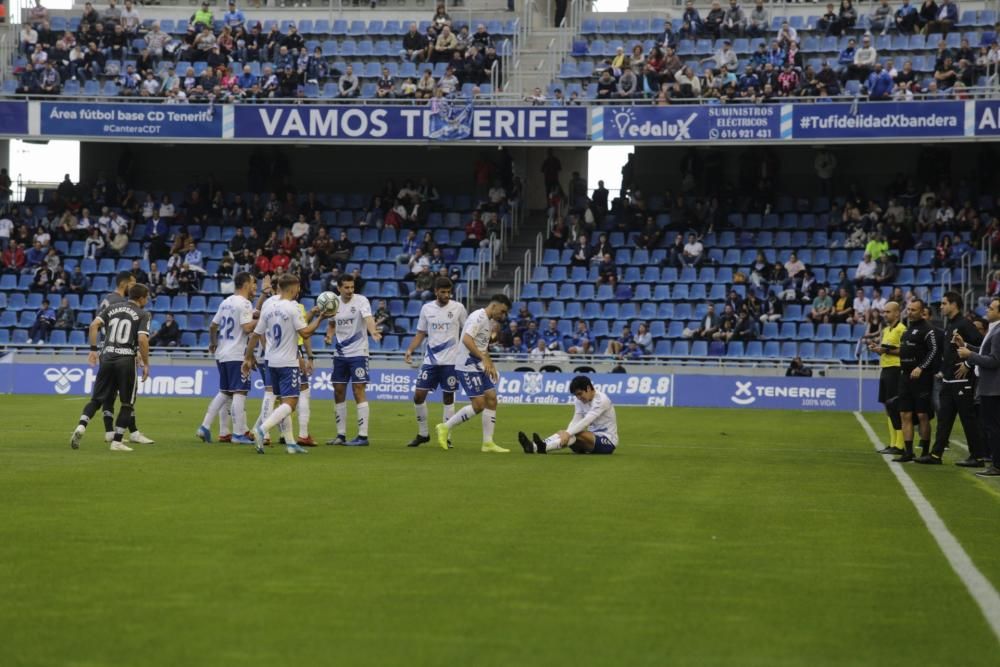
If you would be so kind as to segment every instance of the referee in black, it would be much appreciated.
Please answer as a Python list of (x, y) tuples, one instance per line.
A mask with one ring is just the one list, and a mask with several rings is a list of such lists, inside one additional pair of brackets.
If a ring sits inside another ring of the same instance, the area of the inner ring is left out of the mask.
[[(117, 273), (115, 280), (116, 284), (115, 290), (105, 295), (99, 306), (98, 312), (102, 312), (106, 308), (111, 305), (127, 301), (128, 290), (137, 282), (131, 271), (125, 270)], [(113, 439), (115, 396), (111, 393), (103, 406), (103, 418), (105, 430), (105, 440), (109, 443)], [(154, 442), (139, 431), (133, 414), (128, 427), (130, 434), (129, 441), (141, 444), (154, 444)]]
[(962, 315), (961, 294), (950, 290), (942, 296), (941, 313), (944, 318), (944, 340), (942, 346), (942, 361), (940, 371), (942, 379), (935, 439), (932, 451), (928, 455), (925, 451), (916, 459), (917, 463), (935, 465), (941, 464), (944, 451), (948, 444), (956, 417), (960, 418), (969, 448), (969, 457), (955, 464), (964, 467), (983, 467), (986, 456), (975, 399), (976, 379), (970, 368), (959, 360), (956, 346), (952, 342), (956, 333), (967, 343), (979, 347), (983, 338), (972, 322)]
[[(77, 449), (90, 421), (98, 409), (117, 396), (121, 404), (110, 449), (114, 451), (133, 451), (121, 441), (125, 431), (131, 422), (137, 390), (137, 372), (141, 366), (143, 381), (149, 377), (149, 332), (150, 314), (143, 310), (148, 301), (149, 291), (145, 285), (134, 285), (129, 288), (127, 301), (115, 303), (103, 308), (91, 324), (89, 330), (90, 351), (88, 361), (92, 367), (100, 361), (100, 366), (91, 399), (85, 407), (70, 442), (72, 448)], [(103, 328), (105, 334), (103, 345), (98, 356), (98, 333)]]
[(934, 332), (924, 317), (924, 301), (914, 298), (907, 306), (908, 323), (900, 344), (900, 355), (901, 375), (899, 399), (904, 445), (904, 452), (892, 461), (897, 462), (914, 461), (913, 443), (914, 429), (913, 414), (917, 416), (921, 448), (926, 454), (930, 443), (930, 416), (932, 412), (933, 372), (939, 362), (940, 352)]

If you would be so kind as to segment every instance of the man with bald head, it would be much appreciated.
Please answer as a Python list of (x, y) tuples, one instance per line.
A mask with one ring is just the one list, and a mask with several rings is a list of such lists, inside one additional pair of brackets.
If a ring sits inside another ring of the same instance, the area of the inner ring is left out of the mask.
[(901, 308), (899, 302), (889, 301), (884, 308), (885, 325), (882, 331), (882, 340), (878, 343), (871, 341), (868, 349), (880, 355), (879, 402), (885, 406), (890, 433), (889, 446), (879, 452), (883, 454), (901, 455), (904, 451), (903, 446), (902, 430), (898, 401), (900, 378), (900, 365), (899, 348), (902, 335), (906, 328), (901, 321)]

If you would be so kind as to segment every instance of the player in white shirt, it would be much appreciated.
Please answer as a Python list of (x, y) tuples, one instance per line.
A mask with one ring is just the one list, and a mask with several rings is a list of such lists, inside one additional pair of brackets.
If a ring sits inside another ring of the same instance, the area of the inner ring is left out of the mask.
[(230, 441), (239, 444), (250, 444), (253, 440), (247, 434), (246, 400), (250, 389), (250, 377), (242, 373), (242, 365), (249, 337), (257, 323), (254, 317), (254, 307), (251, 301), (257, 294), (256, 280), (250, 273), (242, 272), (234, 277), (235, 292), (223, 301), (212, 320), (209, 329), (210, 340), (209, 351), (215, 354), (219, 377), (219, 391), (210, 404), (196, 434), (203, 442), (212, 443), (211, 425), (222, 410), (228, 410), (232, 416), (232, 435)]
[[(268, 418), (275, 406), (275, 397), (265, 355), (264, 340), (262, 337), (255, 351), (255, 360), (262, 379), (264, 394), (259, 415), (252, 429), (253, 431)], [(274, 294), (270, 281), (270, 276), (265, 276), (263, 280), (262, 293), (262, 300), (257, 314), (258, 320), (264, 308), (270, 302), (275, 302), (281, 299), (280, 294)], [(270, 437), (265, 435), (265, 445), (270, 445)], [(280, 427), (282, 431), (286, 430), (283, 422)]]
[(427, 394), (440, 387), (442, 391), (444, 422), (454, 415), (454, 396), (459, 384), (454, 365), (463, 351), (461, 335), (468, 314), (461, 303), (451, 300), (453, 287), (452, 281), (444, 276), (435, 280), (435, 300), (422, 305), (418, 321), (417, 331), (406, 352), (404, 358), (407, 364), (411, 364), (413, 352), (427, 339), (427, 345), (418, 378), (414, 398), (418, 434), (407, 446), (414, 447), (429, 442)]
[[(312, 322), (307, 325), (296, 300), (300, 290), (299, 278), (293, 274), (285, 274), (279, 279), (278, 286), (281, 299), (266, 301), (245, 353), (241, 372), (248, 377), (256, 364), (255, 350), (260, 339), (265, 339), (265, 356), (274, 393), (281, 398), (281, 403), (253, 432), (257, 452), (263, 455), (266, 432), (291, 415), (297, 405), (300, 389), (300, 363), (298, 345), (298, 335), (306, 338), (312, 335), (328, 314), (314, 307)], [(291, 439), (286, 439), (286, 451), (291, 454), (307, 453), (306, 449), (298, 445)]]
[[(325, 339), (327, 345), (334, 345), (334, 361), (332, 379), (334, 390), (337, 437), (326, 442), (327, 445), (368, 446), (369, 408), (366, 396), (366, 386), (369, 380), (369, 358), (368, 335), (378, 342), (382, 339), (376, 327), (368, 299), (354, 292), (355, 285), (353, 275), (340, 275), (337, 280), (340, 302), (339, 310), (329, 323)], [(347, 409), (346, 396), (348, 383), (352, 384), (353, 394), (357, 406), (358, 436), (350, 441), (346, 440)]]
[(498, 373), (488, 351), (494, 321), (503, 321), (511, 307), (511, 300), (504, 294), (495, 294), (486, 308), (474, 311), (467, 319), (462, 334), (461, 354), (457, 356), (455, 368), (461, 384), (471, 403), (446, 421), (436, 426), (438, 445), (448, 450), (450, 429), (481, 413), (483, 438), (481, 452), (506, 453), (510, 450), (497, 446), (493, 441), (496, 420), (497, 396), (495, 383), (498, 379)]
[(538, 453), (543, 454), (566, 447), (579, 454), (613, 454), (618, 444), (617, 420), (614, 407), (607, 395), (595, 388), (587, 376), (579, 375), (570, 382), (570, 392), (575, 398), (575, 407), (573, 419), (565, 430), (558, 431), (544, 440), (535, 432), (530, 440), (524, 432), (518, 432), (518, 439), (526, 454)]

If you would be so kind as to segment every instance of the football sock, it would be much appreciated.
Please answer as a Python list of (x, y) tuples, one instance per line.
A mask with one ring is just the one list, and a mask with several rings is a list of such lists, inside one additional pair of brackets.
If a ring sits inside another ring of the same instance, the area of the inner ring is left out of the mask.
[(247, 394), (233, 394), (231, 407), (233, 424), (233, 432), (240, 435), (245, 434), (248, 430), (246, 408)]
[(546, 451), (558, 450), (561, 446), (560, 438), (558, 434), (554, 434), (545, 439)]
[(929, 450), (929, 446), (930, 444), (928, 440), (920, 439), (919, 443), (921, 450), (921, 455), (926, 456)]
[(364, 438), (368, 437), (369, 413), (369, 405), (367, 401), (366, 402), (357, 404), (358, 428), (358, 436)]
[(282, 437), (285, 441), (286, 445), (294, 443), (294, 436), (292, 420), (290, 415), (281, 420), (279, 429)]
[(496, 410), (484, 409), (482, 413), (482, 420), (483, 442), (492, 442), (493, 440), (496, 421)]
[(103, 412), (103, 420), (106, 434), (114, 431), (114, 415), (112, 410), (106, 409)]
[(120, 444), (123, 440), (124, 433), (128, 425), (130, 424), (133, 410), (130, 406), (123, 406), (120, 410), (115, 426), (113, 441)]
[[(299, 429), (299, 436), (305, 438), (309, 436), (310, 404), (310, 387), (300, 391), (299, 401), (297, 406)], [(288, 442), (287, 437), (285, 442)]]
[(908, 440), (904, 441), (904, 448), (906, 453), (912, 453), (913, 451), (913, 441), (911, 440)]
[[(79, 421), (79, 425), (86, 427), (88, 426), (89, 422), (100, 407), (100, 404), (90, 400), (85, 406)], [(110, 432), (112, 428), (108, 428), (105, 432)]]
[(232, 423), (231, 400), (231, 396), (225, 396), (225, 401), (219, 411), (220, 428), (219, 433), (220, 437), (232, 434)]
[(270, 391), (265, 391), (264, 397), (262, 401), (260, 415), (258, 421), (262, 423), (268, 418), (272, 411), (274, 406), (274, 394)]
[(428, 428), (428, 407), (426, 403), (427, 402), (414, 405), (418, 429), (418, 434), (423, 437), (428, 437), (429, 433)]
[(443, 421), (447, 422), (449, 420), (454, 416), (455, 412), (455, 406), (454, 402), (450, 404), (445, 404), (443, 407)]
[(904, 443), (902, 431), (898, 429), (894, 429), (894, 437), (893, 446), (897, 448), (902, 449)]
[(476, 414), (471, 405), (468, 405), (463, 408), (445, 422), (448, 428), (451, 429), (460, 424), (472, 418)]
[(342, 436), (346, 435), (347, 406), (346, 401), (342, 403), (335, 403), (335, 408), (336, 428), (338, 436)]
[(288, 405), (284, 403), (276, 407), (264, 421), (261, 428), (266, 432), (273, 428), (292, 413), (292, 408)]
[(228, 397), (220, 391), (211, 401), (202, 423), (202, 426), (207, 429), (211, 429), (216, 417), (219, 413), (223, 405), (228, 402)]

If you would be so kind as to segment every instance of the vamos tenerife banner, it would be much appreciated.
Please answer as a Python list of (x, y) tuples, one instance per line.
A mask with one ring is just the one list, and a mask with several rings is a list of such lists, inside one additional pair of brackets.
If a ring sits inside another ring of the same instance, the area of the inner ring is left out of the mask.
[(427, 144), (439, 142), (549, 145), (612, 142), (632, 144), (720, 144), (806, 142), (910, 141), (914, 139), (973, 140), (980, 137), (1000, 141), (1000, 100), (878, 102), (675, 105), (539, 106), (498, 107), (451, 100), (430, 105), (252, 104), (157, 104), (72, 101), (68, 99), (49, 102), (0, 101), (0, 137), (69, 138), (141, 142), (171, 140), (203, 143), (212, 139), (239, 142)]

